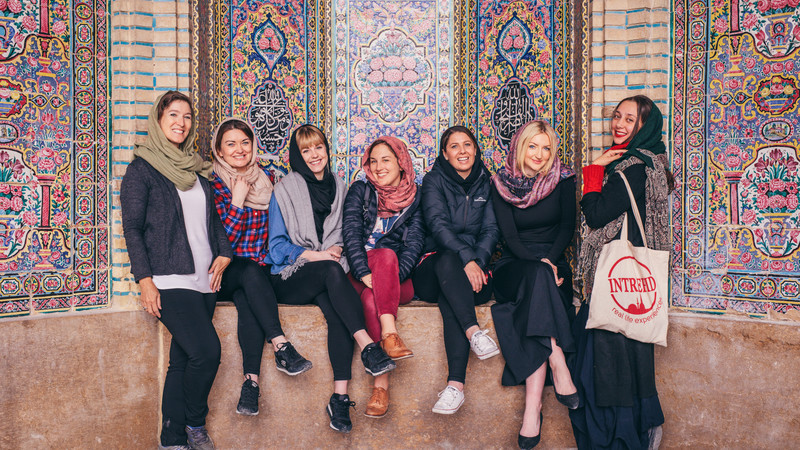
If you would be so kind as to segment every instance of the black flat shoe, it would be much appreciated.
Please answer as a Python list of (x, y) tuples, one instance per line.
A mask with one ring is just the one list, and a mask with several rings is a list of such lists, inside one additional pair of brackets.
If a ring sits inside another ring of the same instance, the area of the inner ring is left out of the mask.
[(567, 395), (562, 395), (555, 392), (556, 399), (562, 404), (568, 407), (568, 409), (573, 410), (577, 409), (579, 405), (579, 396), (577, 392)]
[(518, 436), (518, 445), (521, 450), (528, 450), (532, 449), (537, 446), (540, 441), (541, 436), (541, 432), (543, 421), (543, 416), (540, 412), (540, 431), (538, 435), (531, 437), (527, 437), (520, 434)]

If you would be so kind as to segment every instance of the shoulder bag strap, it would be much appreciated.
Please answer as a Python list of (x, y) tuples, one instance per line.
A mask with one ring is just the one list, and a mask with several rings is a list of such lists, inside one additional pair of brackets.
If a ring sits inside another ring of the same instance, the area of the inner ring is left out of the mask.
[(626, 187), (629, 197), (634, 216), (638, 225), (644, 246), (648, 248), (647, 240), (638, 207), (637, 203), (630, 187), (628, 181), (626, 177), (622, 171), (618, 172), (622, 179)]

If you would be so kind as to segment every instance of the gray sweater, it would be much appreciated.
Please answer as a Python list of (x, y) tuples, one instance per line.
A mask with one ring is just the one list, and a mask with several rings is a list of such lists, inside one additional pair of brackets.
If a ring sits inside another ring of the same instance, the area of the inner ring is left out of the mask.
[[(180, 199), (175, 185), (144, 160), (136, 157), (129, 165), (122, 182), (120, 198), (122, 210), (123, 229), (131, 265), (131, 270), (136, 281), (155, 275), (192, 274), (195, 270), (184, 222)], [(212, 189), (205, 178), (198, 177), (206, 196), (206, 203), (209, 243), (214, 259), (218, 256), (233, 257), (232, 248), (216, 210)]]

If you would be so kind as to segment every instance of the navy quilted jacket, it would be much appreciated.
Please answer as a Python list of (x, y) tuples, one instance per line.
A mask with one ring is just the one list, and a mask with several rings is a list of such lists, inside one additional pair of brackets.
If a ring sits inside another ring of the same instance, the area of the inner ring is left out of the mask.
[[(377, 193), (372, 185), (365, 181), (359, 180), (352, 184), (344, 200), (342, 226), (345, 253), (351, 268), (352, 275), (358, 280), (370, 273), (365, 246), (367, 239), (373, 230), (377, 219), (378, 199)], [(397, 254), (399, 266), (399, 278), (401, 282), (407, 279), (422, 254), (425, 234), (420, 204), (421, 190), (418, 188), (414, 201), (401, 215), (386, 234), (376, 242), (375, 248), (390, 248)]]
[(423, 179), (422, 190), (422, 208), (428, 235), (426, 239), (425, 252), (441, 250), (449, 250), (457, 253), (464, 265), (474, 260), (482, 269), (486, 269), (499, 237), (499, 231), (491, 201), (490, 188), (490, 174), (484, 166), (480, 175), (467, 191), (440, 168), (438, 159)]

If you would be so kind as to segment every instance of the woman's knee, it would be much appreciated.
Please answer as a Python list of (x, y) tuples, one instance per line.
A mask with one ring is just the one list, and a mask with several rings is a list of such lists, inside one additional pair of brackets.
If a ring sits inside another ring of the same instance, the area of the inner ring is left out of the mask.
[(372, 249), (368, 253), (368, 264), (372, 272), (386, 271), (390, 273), (397, 273), (399, 269), (399, 265), (396, 253), (392, 250), (386, 248)]
[(208, 339), (205, 345), (199, 346), (191, 353), (189, 355), (189, 364), (196, 367), (208, 370), (216, 369), (220, 365), (221, 359), (221, 345), (218, 337), (215, 333), (213, 339)]
[(444, 279), (448, 279), (458, 273), (463, 272), (464, 267), (459, 256), (455, 253), (449, 250), (443, 252), (439, 257), (438, 261), (436, 261), (435, 271), (441, 283)]

